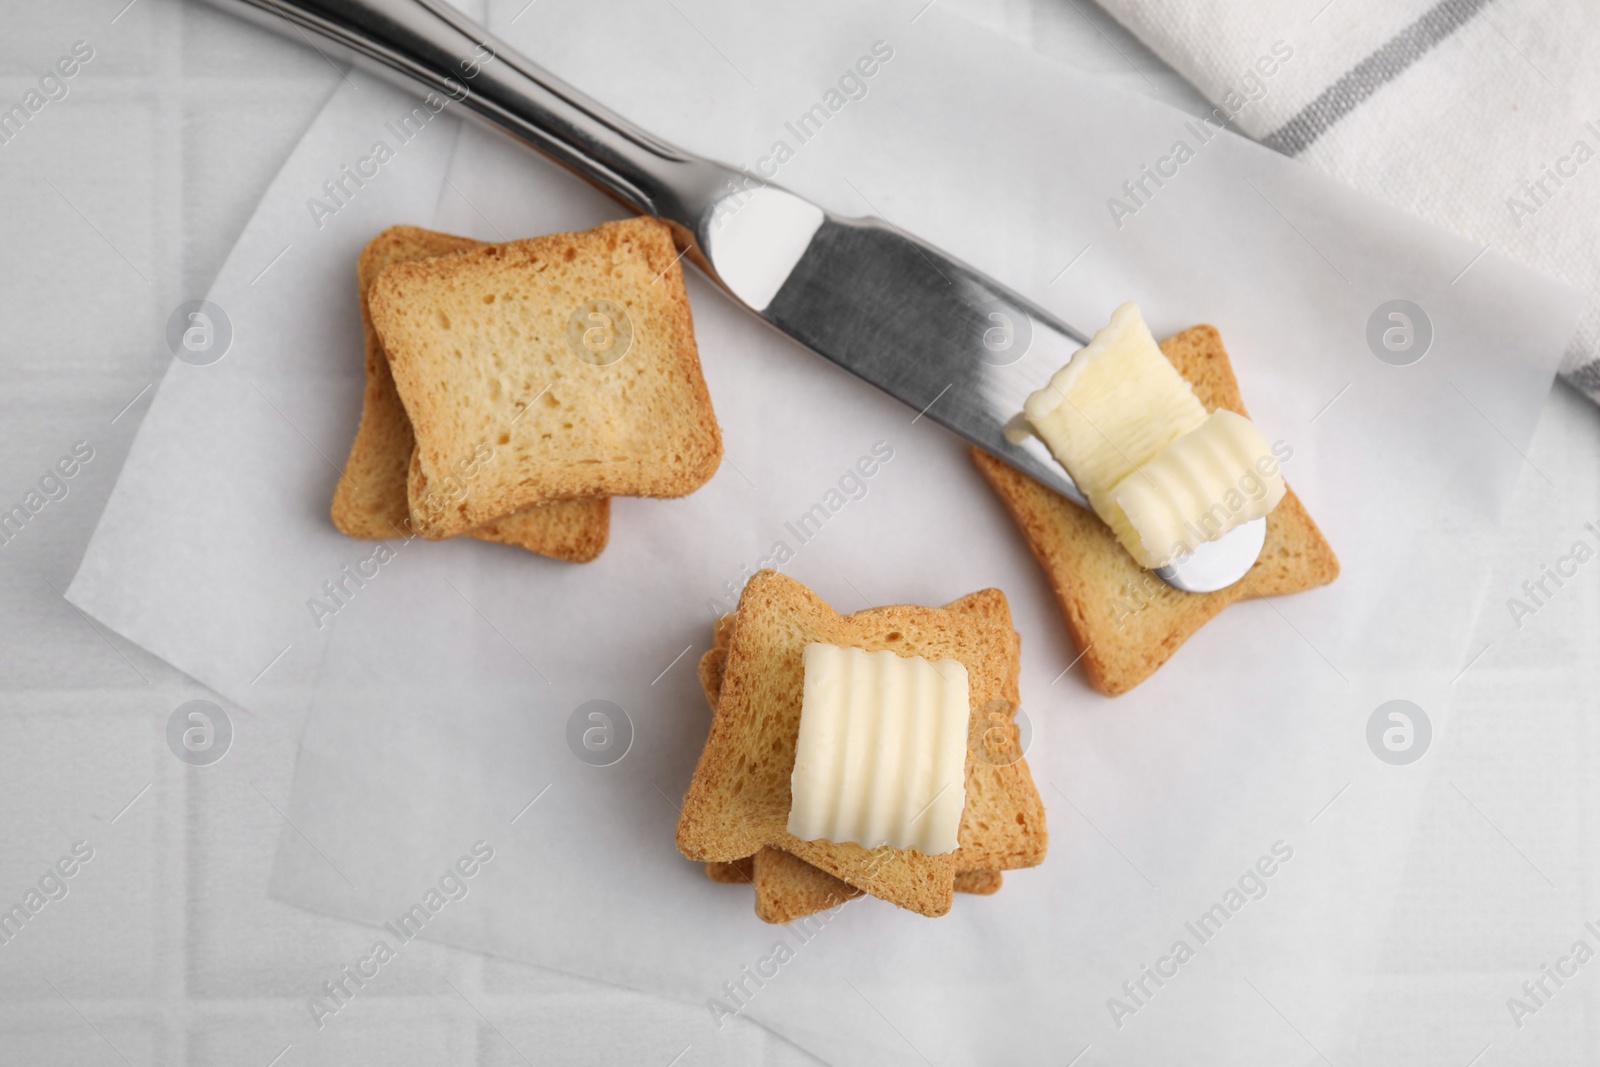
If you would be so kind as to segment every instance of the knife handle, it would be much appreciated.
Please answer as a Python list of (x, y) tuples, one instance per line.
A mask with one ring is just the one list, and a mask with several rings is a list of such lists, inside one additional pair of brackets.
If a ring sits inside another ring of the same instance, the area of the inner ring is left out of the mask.
[(730, 171), (655, 138), (534, 63), (442, 0), (209, 0), (212, 4), (306, 43), (318, 35), (332, 47), (321, 49), (371, 68), (393, 80), (431, 91), (559, 162), (632, 209), (673, 223), (685, 248), (695, 243), (719, 194), (725, 192)]

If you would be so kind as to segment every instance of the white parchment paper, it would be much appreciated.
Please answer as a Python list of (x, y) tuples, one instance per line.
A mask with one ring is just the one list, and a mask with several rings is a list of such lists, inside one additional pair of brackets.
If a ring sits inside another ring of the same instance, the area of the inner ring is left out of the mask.
[[(664, 137), (751, 167), (789, 146), (776, 179), (840, 212), (884, 214), (1092, 331), (1122, 299), (1139, 300), (1158, 336), (1204, 320), (1220, 327), (1256, 421), (1295, 450), (1285, 472), (1338, 551), (1345, 573), (1330, 589), (1228, 609), (1135, 693), (1110, 701), (1088, 690), (1037, 567), (952, 436), (741, 313), (698, 277), (689, 280), (699, 346), (728, 454), (714, 481), (682, 501), (616, 500), (611, 545), (596, 563), (570, 567), (483, 542), (402, 543), (332, 618), (316, 623), (307, 601), (375, 550), (337, 534), (325, 513), (359, 410), (362, 365), (353, 268), (359, 246), (385, 224), (425, 223), (491, 240), (586, 226), (618, 213), (608, 199), (493, 134), (453, 128), (448, 108), (318, 228), (305, 202), (415, 101), (355, 74), (278, 177), (210, 295), (233, 319), (233, 350), (214, 366), (175, 364), (162, 384), (69, 596), (88, 613), (244, 706), (268, 713), (310, 712), (273, 891), (292, 903), (377, 925), (397, 917), (476, 839), (496, 848), (467, 905), (443, 908), (423, 935), (709, 1005), (705, 1041), (717, 1038), (713, 997), (835, 1063), (1067, 1061), (1085, 1048), (1116, 1062), (1279, 1061), (1340, 1049), (1344, 1014), (1357, 1010), (1429, 761), (1391, 767), (1367, 749), (1366, 720), (1382, 701), (1404, 696), (1432, 713), (1435, 745), (1448, 743), (1449, 685), (1464, 667), (1483, 571), (1456, 534), (1494, 519), (1517, 477), (1538, 477), (1520, 458), (1576, 316), (1574, 295), (1224, 133), (1200, 143), (1179, 113), (1093, 84), (933, 11), (862, 12), (829, 3), (759, 22), (735, 6), (628, 8), (629, 33), (615, 33), (616, 7), (499, 9), (496, 28), (531, 56)], [(1008, 592), (1024, 642), (1023, 698), (1052, 836), (1047, 863), (931, 922), (871, 900), (848, 904), (814, 937), (756, 921), (747, 889), (712, 884), (672, 846), (677, 810), (710, 721), (692, 666), (747, 573), (773, 554), (841, 611), (892, 602), (940, 603), (989, 585)], [(1428, 356), (1406, 368), (1379, 362), (1365, 340), (1371, 312), (1396, 297), (1424, 307), (1435, 334)], [(580, 763), (566, 743), (568, 719), (589, 700), (613, 701), (631, 720), (631, 748), (611, 767)], [(790, 126), (880, 42), (894, 53), (803, 145)], [(1275, 847), (1293, 855), (1204, 943), (1187, 929)], [(1194, 155), (1116, 227), (1106, 202), (1181, 139)], [(875, 448), (893, 455), (804, 541), (790, 527)], [(1194, 954), (1159, 986), (1140, 977), (1181, 939)]]

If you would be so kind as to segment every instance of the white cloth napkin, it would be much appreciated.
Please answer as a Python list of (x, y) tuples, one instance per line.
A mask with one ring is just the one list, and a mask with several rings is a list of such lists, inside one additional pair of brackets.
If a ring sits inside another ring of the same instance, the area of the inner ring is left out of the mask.
[(1600, 39), (1600, 5), (1450, 0), (1307, 0), (1292, 4), (1264, 4), (1256, 0), (1099, 0), (1105, 8), (1218, 106), (1217, 120), (1401, 208), (1584, 291), (1587, 301), (1561, 371), (1563, 378), (1600, 403), (1600, 68), (1594, 61), (1594, 43)]
[[(1067, 1061), (1089, 1044), (1124, 1062), (1173, 1062), (1200, 1046), (1217, 1059), (1277, 1063), (1304, 1051), (1292, 1031), (1263, 1027), (1244, 975), (1336, 1057), (1374, 954), (1429, 761), (1402, 770), (1374, 759), (1363, 736), (1371, 709), (1401, 693), (1445, 719), (1483, 569), (1450, 531), (1491, 522), (1514, 481), (1577, 306), (1570, 292), (1490, 254), (1454, 287), (1448, 279), (1474, 249), (1237, 137), (1221, 135), (1123, 231), (1107, 224), (1104, 195), (1166, 151), (1186, 118), (1159, 104), (1115, 94), (930, 9), (915, 22), (833, 3), (751, 19), (734, 3), (690, 26), (671, 4), (628, 10), (633, 33), (612, 33), (616, 11), (586, 6), (502, 10), (498, 27), (531, 56), (664, 137), (715, 156), (754, 164), (880, 40), (894, 58), (782, 166), (781, 181), (843, 213), (877, 212), (988, 270), (1071, 321), (1092, 326), (1133, 295), (1163, 334), (1206, 319), (1222, 328), (1254, 416), (1296, 450), (1287, 474), (1339, 551), (1346, 573), (1330, 589), (1228, 609), (1137, 691), (1111, 702), (1086, 690), (1044, 580), (953, 437), (762, 326), (691, 276), (696, 335), (728, 452), (716, 479), (683, 501), (617, 500), (611, 545), (596, 563), (569, 567), (482, 542), (406, 543), (320, 628), (306, 602), (374, 548), (339, 536), (325, 512), (358, 413), (362, 377), (352, 264), (362, 242), (387, 223), (433, 223), (487, 239), (593, 224), (617, 209), (563, 172), (490, 135), (431, 125), (317, 229), (306, 202), (415, 101), (358, 74), (340, 90), (271, 188), (209, 296), (233, 318), (235, 349), (212, 366), (174, 365), (161, 385), (69, 596), (94, 617), (253, 711), (311, 710), (272, 887), (281, 899), (379, 927), (408, 911), (479, 838), (496, 849), (466, 898), (428, 918), (423, 935), (707, 1005), (703, 1042), (718, 1040), (713, 997), (835, 1063)], [(930, 922), (870, 900), (852, 904), (814, 938), (758, 923), (747, 890), (713, 884), (673, 849), (672, 828), (709, 719), (692, 670), (714, 616), (750, 568), (880, 440), (895, 459), (785, 566), (842, 610), (889, 602), (938, 603), (991, 584), (1007, 591), (1025, 642), (1022, 689), (1053, 841), (1044, 867), (1008, 874), (1003, 892)], [(1281, 838), (1295, 857), (1199, 957), (1131, 1020), (1108, 1011), (1124, 989)], [(1365, 341), (1372, 310), (1400, 292), (1427, 305), (1436, 351), (1404, 369), (1376, 359)], [(580, 763), (565, 740), (571, 715), (591, 699), (611, 700), (632, 716), (633, 747), (610, 768)], [(797, 951), (773, 979), (732, 1001), (726, 987), (771, 958), (779, 938)], [(948, 77), (956, 67), (983, 72), (983, 95)]]

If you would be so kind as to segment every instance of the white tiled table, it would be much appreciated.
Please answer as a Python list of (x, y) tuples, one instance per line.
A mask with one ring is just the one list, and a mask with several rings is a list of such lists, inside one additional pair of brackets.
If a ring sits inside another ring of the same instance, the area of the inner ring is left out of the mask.
[[(95, 856), (0, 953), (0, 1063), (240, 1064), (461, 1063), (669, 1063), (703, 1010), (421, 942), (320, 1033), (308, 1028), (307, 996), (363, 943), (360, 929), (270, 902), (265, 890), (301, 724), (243, 714), (227, 762), (201, 772), (172, 758), (162, 732), (173, 708), (205, 691), (169, 667), (89, 622), (57, 594), (71, 578), (168, 355), (161, 334), (171, 308), (204, 292), (268, 182), (339, 79), (319, 55), (180, 0), (97, 0), (49, 5), (0, 3), (0, 108), (17, 101), (76, 40), (90, 41), (96, 56), (0, 155), (0, 506), (10, 507), (77, 441), (89, 441), (95, 456), (0, 554), (0, 903), (9, 908), (75, 840), (90, 842)], [(1497, 538), (1501, 564), (1480, 629), (1491, 647), (1460, 682), (1461, 709), (1440, 727), (1435, 782), (1387, 939), (1392, 948), (1357, 1045), (1371, 1062), (1464, 1063), (1490, 1040), (1483, 1062), (1575, 1062), (1596, 1044), (1589, 1023), (1600, 1004), (1600, 977), (1576, 979), (1520, 1033), (1505, 1023), (1503, 1001), (1600, 913), (1588, 890), (1595, 873), (1594, 711), (1600, 564), (1591, 564), (1518, 633), (1508, 637), (1501, 602), (1600, 514), (1600, 412), (1558, 387), (1529, 458), (1558, 488), (1528, 470), (1506, 530), (1461, 530), (1461, 538)], [(941, 0), (975, 21), (1126, 86), (1199, 111), (1199, 99), (1093, 7), (1067, 0)], [(742, 1021), (679, 1063), (812, 1063), (806, 1053)]]

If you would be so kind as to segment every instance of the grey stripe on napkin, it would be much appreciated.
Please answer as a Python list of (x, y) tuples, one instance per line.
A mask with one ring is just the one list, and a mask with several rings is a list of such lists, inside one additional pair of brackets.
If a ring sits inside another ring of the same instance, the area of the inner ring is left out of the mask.
[(1435, 46), (1473, 18), (1490, 0), (1441, 0), (1434, 7), (1402, 30), (1332, 84), (1276, 131), (1262, 139), (1262, 143), (1289, 156), (1297, 155), (1384, 85), (1408, 68)]

